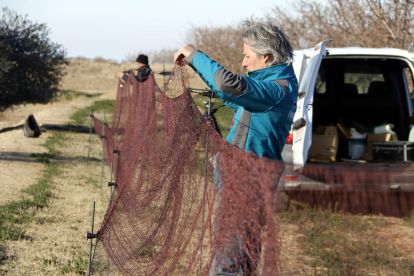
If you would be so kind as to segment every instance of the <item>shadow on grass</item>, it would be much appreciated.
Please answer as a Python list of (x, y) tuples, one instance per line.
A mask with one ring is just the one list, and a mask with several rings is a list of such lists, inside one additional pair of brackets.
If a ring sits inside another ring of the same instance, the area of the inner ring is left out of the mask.
[(15, 152), (9, 151), (11, 152), (0, 152), (0, 160), (5, 161), (17, 162), (40, 163), (45, 163), (43, 164), (51, 163), (71, 163), (78, 162), (82, 163), (95, 162), (101, 162), (101, 159), (93, 157), (73, 156), (73, 157), (57, 155), (48, 153), (41, 153), (37, 154), (21, 152)]
[(0, 265), (2, 265), (4, 261), (6, 261), (8, 258), (7, 251), (6, 247), (1, 244), (0, 245)]
[[(84, 125), (70, 124), (59, 125), (57, 124), (41, 124), (41, 128), (46, 128), (46, 130), (62, 131), (66, 131), (74, 133), (95, 133), (95, 132), (94, 128), (90, 129), (90, 127)], [(23, 128), (23, 124), (11, 127), (7, 127), (0, 130), (0, 134), (1, 133)], [(22, 135), (24, 135), (23, 132)]]

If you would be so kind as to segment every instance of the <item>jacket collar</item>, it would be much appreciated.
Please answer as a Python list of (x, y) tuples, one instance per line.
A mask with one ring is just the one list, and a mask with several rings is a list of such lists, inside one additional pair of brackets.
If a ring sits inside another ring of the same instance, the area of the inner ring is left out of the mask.
[(291, 63), (287, 64), (289, 63), (280, 64), (265, 68), (247, 72), (247, 76), (252, 78), (255, 79), (269, 81), (279, 79), (287, 79), (295, 76), (293, 68), (292, 61)]

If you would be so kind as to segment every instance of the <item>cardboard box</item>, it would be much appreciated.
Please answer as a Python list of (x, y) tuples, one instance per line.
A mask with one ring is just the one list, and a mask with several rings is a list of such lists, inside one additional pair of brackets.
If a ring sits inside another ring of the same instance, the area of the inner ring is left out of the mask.
[(378, 134), (368, 133), (367, 138), (367, 152), (358, 159), (365, 160), (369, 160), (369, 161), (373, 160), (372, 153), (372, 143), (375, 142), (381, 142), (394, 141), (398, 141), (398, 138), (396, 134), (389, 134), (391, 133), (385, 134)]
[(337, 130), (335, 126), (318, 126), (316, 130), (313, 131), (312, 138), (312, 143), (308, 153), (308, 159), (313, 160), (336, 161), (337, 152), (339, 139)]

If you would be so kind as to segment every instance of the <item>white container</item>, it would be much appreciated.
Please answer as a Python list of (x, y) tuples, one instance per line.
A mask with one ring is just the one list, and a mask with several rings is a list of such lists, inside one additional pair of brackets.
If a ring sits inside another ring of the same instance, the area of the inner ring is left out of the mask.
[(392, 124), (383, 124), (385, 125), (376, 126), (374, 129), (374, 133), (377, 134), (388, 134), (386, 133), (397, 134), (391, 129), (395, 126)]
[(356, 131), (356, 129), (352, 128), (350, 130), (351, 137), (348, 140), (348, 158), (353, 159), (357, 159), (363, 155), (366, 151), (366, 141), (367, 133), (362, 134)]
[(414, 142), (414, 127), (412, 127), (409, 133), (409, 140), (410, 142)]

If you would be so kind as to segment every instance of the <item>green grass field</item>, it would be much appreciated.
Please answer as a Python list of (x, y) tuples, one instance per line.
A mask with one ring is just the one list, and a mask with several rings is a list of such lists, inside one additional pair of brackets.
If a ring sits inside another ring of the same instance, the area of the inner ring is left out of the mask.
[[(93, 110), (96, 117), (98, 113), (99, 114), (105, 112), (106, 116), (105, 119), (107, 124), (109, 125), (111, 124), (112, 114), (114, 109), (115, 101), (113, 100), (100, 100), (93, 103)], [(90, 107), (86, 107), (81, 109), (80, 109), (73, 114), (70, 118), (70, 119), (74, 121), (74, 123), (78, 125), (82, 125), (86, 126), (90, 124), (90, 119), (89, 117), (91, 109)]]

